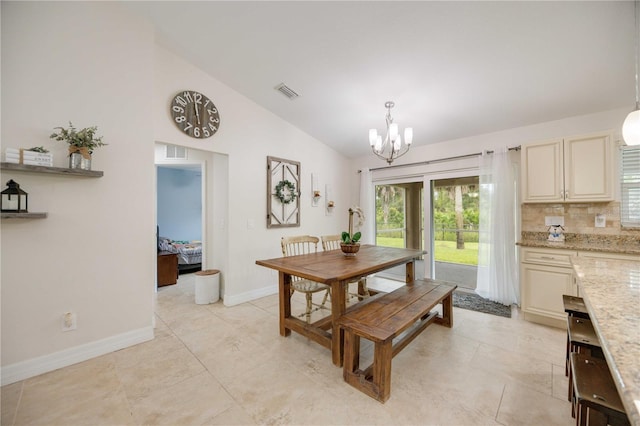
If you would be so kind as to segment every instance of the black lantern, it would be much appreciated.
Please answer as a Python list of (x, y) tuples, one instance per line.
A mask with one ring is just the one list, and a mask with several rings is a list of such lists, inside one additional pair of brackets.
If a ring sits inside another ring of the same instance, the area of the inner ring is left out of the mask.
[(28, 194), (24, 191), (20, 189), (20, 185), (16, 182), (10, 179), (7, 183), (8, 188), (1, 192), (0, 206), (1, 212), (5, 212), (24, 213), (28, 212), (27, 209)]

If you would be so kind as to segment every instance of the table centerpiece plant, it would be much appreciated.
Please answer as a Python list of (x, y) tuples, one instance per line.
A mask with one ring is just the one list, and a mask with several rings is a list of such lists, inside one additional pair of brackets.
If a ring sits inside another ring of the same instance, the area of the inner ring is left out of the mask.
[(70, 160), (69, 164), (69, 168), (77, 168), (87, 170), (91, 169), (91, 157), (94, 150), (99, 147), (106, 145), (103, 141), (103, 136), (96, 136), (97, 126), (93, 126), (77, 130), (70, 121), (68, 128), (56, 127), (53, 129), (58, 131), (51, 134), (50, 138), (59, 141), (63, 141), (68, 144), (69, 156)]

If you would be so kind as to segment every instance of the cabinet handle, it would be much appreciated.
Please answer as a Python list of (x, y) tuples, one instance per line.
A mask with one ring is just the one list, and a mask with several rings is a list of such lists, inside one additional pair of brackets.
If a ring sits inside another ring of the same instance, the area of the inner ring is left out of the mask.
[(541, 256), (541, 259), (550, 260), (555, 260), (555, 257), (549, 256)]

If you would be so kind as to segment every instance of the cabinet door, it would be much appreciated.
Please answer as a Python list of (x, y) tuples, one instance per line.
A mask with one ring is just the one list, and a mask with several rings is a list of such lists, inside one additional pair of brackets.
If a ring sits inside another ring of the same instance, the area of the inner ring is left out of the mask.
[(611, 135), (606, 133), (569, 138), (564, 139), (564, 173), (566, 197), (566, 201), (606, 201), (613, 200), (613, 193), (615, 174), (613, 170), (613, 146)]
[(564, 201), (563, 160), (562, 139), (533, 143), (522, 146), (521, 153), (521, 163), (522, 173), (521, 177), (522, 193), (522, 202), (560, 202)]
[(562, 294), (576, 295), (572, 269), (566, 268), (522, 263), (521, 268), (522, 298), (522, 310), (526, 313), (530, 313), (565, 321), (566, 317), (564, 310)]

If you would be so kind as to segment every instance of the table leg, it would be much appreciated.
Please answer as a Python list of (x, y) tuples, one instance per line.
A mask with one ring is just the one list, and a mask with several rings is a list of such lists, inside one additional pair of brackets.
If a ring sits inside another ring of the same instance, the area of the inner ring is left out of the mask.
[(291, 275), (285, 273), (280, 271), (279, 274), (279, 305), (280, 309), (279, 316), (279, 320), (280, 336), (290, 336), (291, 330), (285, 327), (285, 319), (291, 316), (291, 300), (290, 296), (291, 286), (290, 287), (291, 279)]
[(411, 285), (414, 281), (415, 275), (415, 263), (412, 259), (412, 261), (406, 263), (406, 283)]
[(344, 347), (344, 342), (343, 331), (337, 324), (339, 319), (344, 313), (346, 309), (345, 289), (348, 283), (344, 281), (340, 281), (332, 283), (331, 295), (332, 303), (332, 343), (331, 347), (332, 353), (332, 360), (335, 366), (342, 366)]

